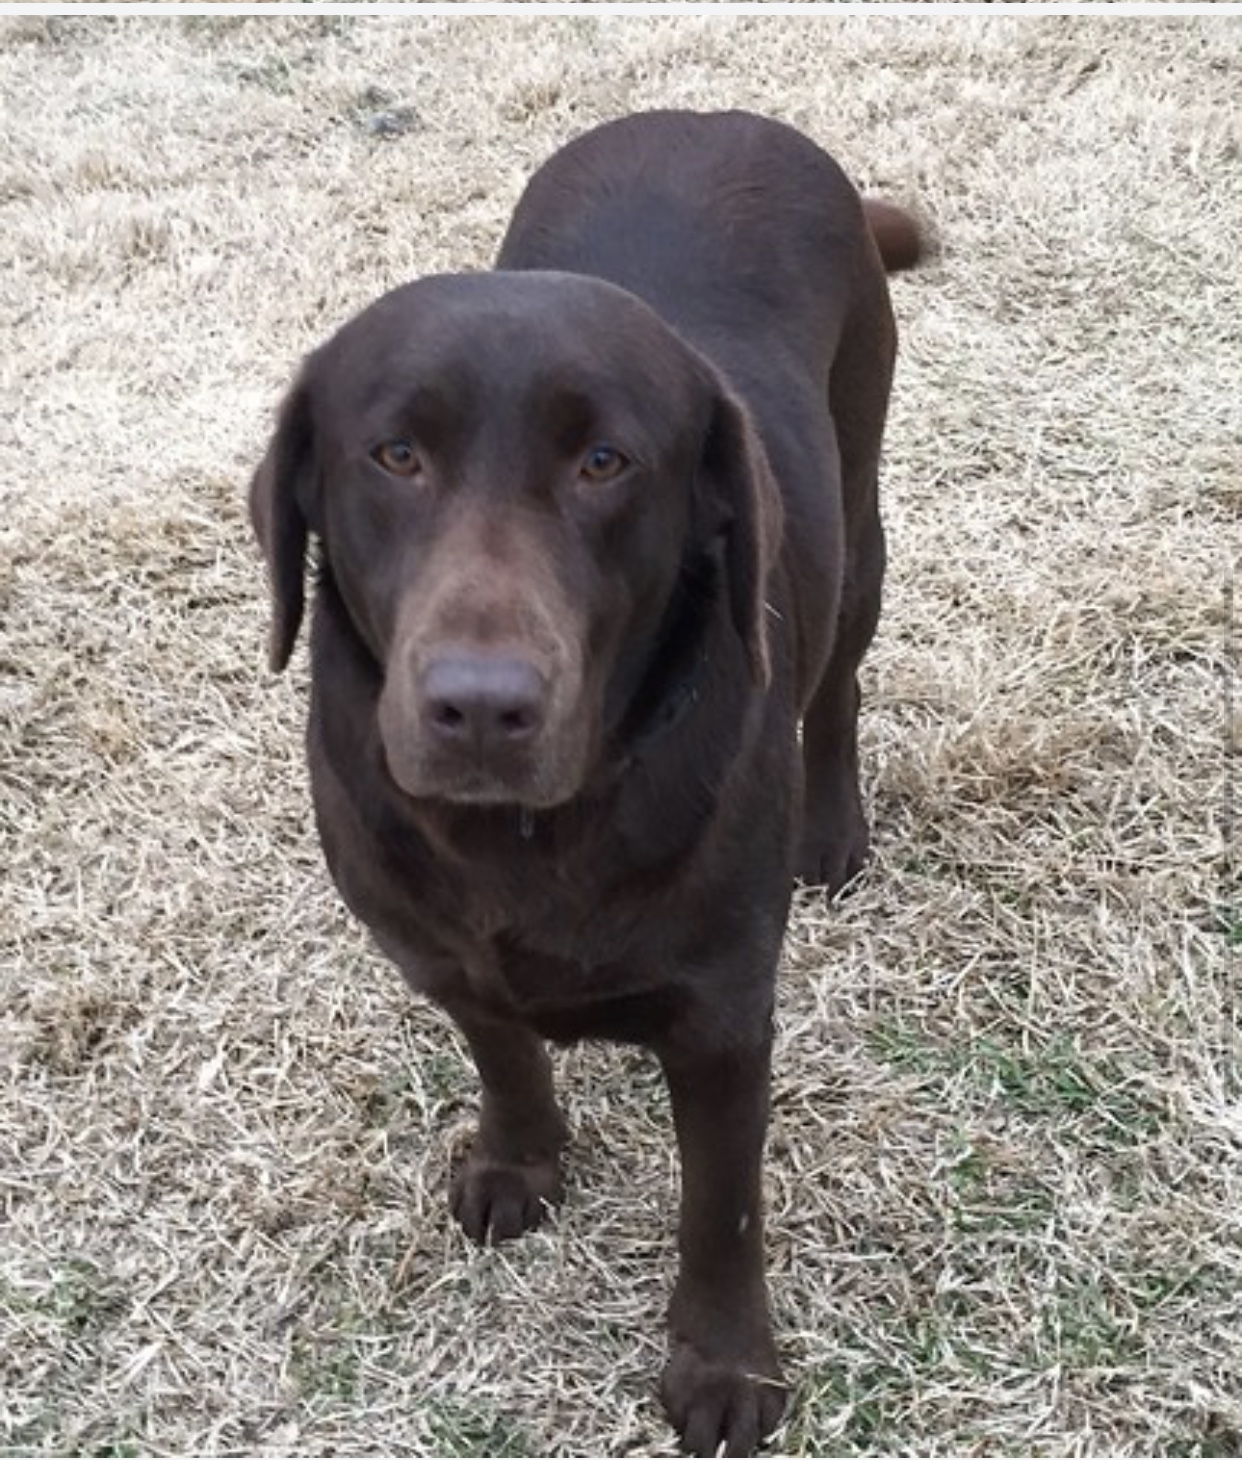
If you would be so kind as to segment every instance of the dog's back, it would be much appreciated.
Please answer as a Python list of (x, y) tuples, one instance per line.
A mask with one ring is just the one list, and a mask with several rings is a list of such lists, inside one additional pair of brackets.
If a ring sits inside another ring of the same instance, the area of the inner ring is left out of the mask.
[(535, 174), (517, 207), (499, 254), (497, 267), (553, 269), (593, 274), (620, 285), (644, 299), (688, 340), (725, 367), (742, 365), (734, 341), (753, 354), (757, 343), (797, 350), (804, 369), (831, 357), (847, 292), (832, 285), (852, 272), (867, 236), (859, 196), (834, 160), (802, 134), (779, 122), (742, 112), (714, 114), (658, 111), (627, 117), (596, 129), (566, 146)]

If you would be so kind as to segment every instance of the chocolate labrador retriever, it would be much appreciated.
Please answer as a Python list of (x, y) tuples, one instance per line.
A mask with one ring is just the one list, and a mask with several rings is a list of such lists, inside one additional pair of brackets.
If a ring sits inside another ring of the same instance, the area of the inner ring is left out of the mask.
[(751, 115), (660, 112), (629, 117), (580, 136), (537, 172), (518, 205), (493, 272), (425, 278), (379, 298), (305, 361), (251, 487), (251, 515), (271, 572), (273, 668), (286, 665), (302, 618), (307, 537), (318, 542), (308, 760), (326, 862), (345, 900), (412, 984), (452, 1015), (474, 1054), (483, 1090), (477, 1136), (454, 1181), (452, 1210), (473, 1240), (500, 1242), (536, 1226), (560, 1192), (560, 1155), (567, 1138), (543, 1042), (595, 1037), (640, 1043), (656, 1053), (670, 1089), (684, 1185), (664, 1403), (687, 1449), (749, 1454), (776, 1425), (785, 1404), (764, 1284), (761, 1189), (775, 972), (795, 876), (837, 890), (861, 868), (869, 844), (856, 769), (857, 667), (877, 625), (884, 558), (876, 475), (896, 342), (884, 271), (917, 261), (919, 230), (898, 208), (862, 201), (832, 158), (790, 127)]

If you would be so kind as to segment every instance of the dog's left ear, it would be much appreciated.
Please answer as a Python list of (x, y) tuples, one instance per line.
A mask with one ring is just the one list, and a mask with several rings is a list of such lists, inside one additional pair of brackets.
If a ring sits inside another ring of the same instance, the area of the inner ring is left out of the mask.
[(308, 527), (304, 506), (310, 495), (314, 453), (310, 416), (304, 383), (298, 381), (281, 404), (275, 432), (252, 479), (249, 491), (250, 519), (266, 560), (271, 593), (272, 617), (269, 641), (269, 660), (272, 670), (279, 673), (288, 663), (303, 616), (305, 567)]
[(708, 534), (723, 534), (729, 604), (734, 626), (745, 645), (755, 684), (767, 688), (771, 670), (768, 649), (766, 595), (768, 578), (779, 550), (783, 525), (782, 502), (764, 450), (748, 412), (722, 385), (717, 391), (705, 440), (696, 485), (697, 507), (706, 520)]

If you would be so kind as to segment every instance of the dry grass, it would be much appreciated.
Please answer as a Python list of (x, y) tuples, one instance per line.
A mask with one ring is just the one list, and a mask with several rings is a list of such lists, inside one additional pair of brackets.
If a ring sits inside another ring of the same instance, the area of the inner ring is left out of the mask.
[(1, 1052), (0, 1451), (12, 1453), (669, 1454), (654, 1392), (676, 1187), (667, 1106), (650, 1064), (636, 1055), (584, 1047), (560, 1059), (575, 1138), (566, 1203), (554, 1230), (492, 1255), (471, 1251), (445, 1214), (444, 1176), (470, 1122), (473, 1076), (442, 1020), (414, 1003), (337, 907), (311, 834), (299, 743), (305, 668), (275, 683), (262, 670), (266, 604), (240, 501), (278, 393), (299, 354), (379, 290), (420, 271), (484, 264), (525, 174), (561, 140), (599, 119), (646, 104), (748, 105), (786, 116), (835, 149), (864, 183), (919, 202), (944, 238), (943, 262), (895, 287), (905, 344), (886, 475), (893, 564), (885, 620), (869, 669), (866, 750), (879, 856), (856, 893), (837, 907), (802, 897), (787, 942), (770, 1166), (771, 1260), (779, 1328), (799, 1401), (778, 1443), (791, 1454), (1238, 1455), (1242, 1437), (1242, 1129), (1237, 1045), (1242, 917), (1230, 868), (1224, 683), (1239, 669), (1225, 620), (1240, 501), (1238, 22), (577, 20), (558, 21), (7, 21), (0, 30), (3, 394), (0, 422)]

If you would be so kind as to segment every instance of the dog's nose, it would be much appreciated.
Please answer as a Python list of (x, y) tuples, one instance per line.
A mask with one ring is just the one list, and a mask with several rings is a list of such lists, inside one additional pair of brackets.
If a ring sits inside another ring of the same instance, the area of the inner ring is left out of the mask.
[(484, 753), (512, 747), (537, 735), (545, 720), (547, 688), (544, 677), (534, 665), (518, 658), (460, 653), (435, 659), (424, 672), (422, 680), (423, 715), (428, 729), (439, 741)]

